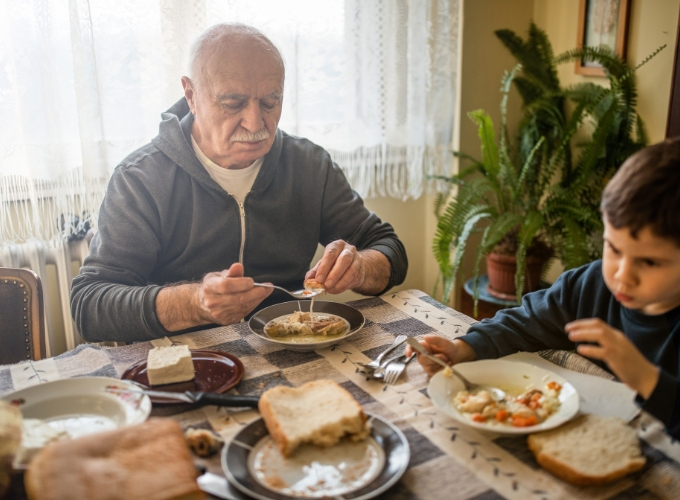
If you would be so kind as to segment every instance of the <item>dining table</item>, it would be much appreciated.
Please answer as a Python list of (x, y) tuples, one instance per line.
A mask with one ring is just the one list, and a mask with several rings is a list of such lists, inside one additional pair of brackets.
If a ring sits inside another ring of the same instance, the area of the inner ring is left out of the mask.
[[(641, 470), (606, 485), (586, 487), (572, 486), (541, 468), (528, 448), (526, 436), (482, 431), (461, 423), (433, 404), (428, 394), (428, 377), (417, 362), (410, 363), (395, 385), (387, 385), (366, 375), (361, 366), (376, 357), (400, 334), (416, 337), (434, 333), (452, 339), (463, 335), (475, 320), (441, 303), (420, 290), (403, 290), (346, 303), (363, 314), (365, 322), (360, 331), (328, 348), (304, 352), (290, 350), (264, 340), (252, 332), (246, 322), (178, 335), (171, 338), (173, 344), (185, 344), (191, 349), (206, 349), (229, 353), (239, 358), (245, 367), (244, 377), (229, 393), (254, 396), (281, 384), (296, 387), (316, 379), (330, 379), (340, 384), (360, 403), (366, 413), (377, 415), (395, 425), (408, 440), (411, 455), (408, 467), (397, 484), (375, 498), (413, 500), (570, 499), (680, 498), (680, 445), (665, 434), (661, 423), (644, 412), (633, 412), (627, 419), (639, 436), (646, 464)], [(98, 376), (120, 378), (129, 367), (146, 359), (149, 350), (168, 341), (161, 339), (115, 347), (82, 344), (70, 351), (52, 358), (0, 367), (0, 396), (37, 384), (73, 377)], [(613, 401), (614, 394), (627, 394), (610, 373), (573, 352), (546, 351), (522, 356), (523, 362), (535, 360), (553, 368), (579, 388), (582, 409), (598, 408), (606, 413), (621, 405), (631, 405), (632, 401)], [(168, 405), (153, 407), (151, 415), (174, 419), (184, 427), (212, 429), (227, 442), (244, 427), (260, 417), (256, 409), (207, 406)], [(209, 458), (196, 458), (196, 463), (211, 473), (224, 477), (219, 454)], [(232, 498), (247, 498), (231, 487)]]

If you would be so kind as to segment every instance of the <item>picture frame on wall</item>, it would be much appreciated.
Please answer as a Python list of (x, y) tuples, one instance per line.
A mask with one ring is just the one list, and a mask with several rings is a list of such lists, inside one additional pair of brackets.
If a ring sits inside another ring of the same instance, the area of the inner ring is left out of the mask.
[[(607, 46), (619, 56), (625, 59), (630, 0), (580, 0), (578, 34), (577, 47), (590, 47)], [(578, 60), (574, 71), (578, 74), (593, 76), (605, 76), (604, 68), (597, 62)]]

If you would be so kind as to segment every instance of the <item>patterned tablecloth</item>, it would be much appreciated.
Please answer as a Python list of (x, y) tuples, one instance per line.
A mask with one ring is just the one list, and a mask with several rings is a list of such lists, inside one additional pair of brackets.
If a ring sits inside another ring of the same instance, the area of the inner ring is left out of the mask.
[[(527, 447), (525, 437), (484, 433), (458, 423), (433, 406), (426, 392), (428, 379), (417, 363), (411, 363), (398, 385), (390, 386), (364, 378), (355, 365), (373, 358), (399, 334), (418, 336), (431, 333), (454, 337), (462, 335), (474, 320), (441, 304), (420, 291), (410, 290), (348, 303), (362, 312), (366, 319), (365, 327), (348, 341), (333, 348), (312, 352), (294, 352), (266, 343), (250, 332), (247, 323), (212, 329), (172, 338), (193, 348), (207, 348), (232, 353), (242, 360), (246, 368), (245, 377), (234, 391), (243, 394), (258, 394), (270, 387), (282, 384), (296, 386), (320, 378), (330, 378), (341, 384), (370, 412), (388, 419), (400, 428), (408, 439), (411, 450), (410, 465), (403, 478), (379, 498), (402, 499), (552, 499), (575, 498), (614, 499), (645, 498), (680, 498), (680, 446), (668, 439), (657, 422), (644, 413), (632, 423), (641, 437), (648, 464), (640, 471), (604, 487), (576, 488), (558, 480), (540, 468)], [(153, 343), (148, 342), (113, 348), (101, 348), (85, 344), (55, 358), (9, 366), (0, 366), (0, 394), (43, 382), (77, 376), (101, 376), (120, 377), (127, 367), (145, 358)], [(255, 410), (234, 410), (210, 406), (192, 410), (181, 406), (154, 409), (152, 415), (172, 417), (185, 426), (212, 428), (228, 440), (243, 426), (259, 416)], [(612, 378), (605, 372), (577, 355), (556, 352), (541, 354), (561, 366), (582, 372)], [(210, 471), (221, 474), (218, 458), (204, 463)]]

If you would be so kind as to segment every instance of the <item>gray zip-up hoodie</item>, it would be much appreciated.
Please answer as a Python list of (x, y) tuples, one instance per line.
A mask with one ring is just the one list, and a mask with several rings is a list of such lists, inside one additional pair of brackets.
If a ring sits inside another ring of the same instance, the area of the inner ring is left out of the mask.
[[(81, 336), (88, 341), (142, 341), (172, 335), (159, 324), (155, 309), (156, 296), (164, 284), (200, 280), (206, 273), (223, 270), (241, 259), (247, 275), (257, 281), (299, 288), (319, 243), (324, 245), (341, 238), (361, 249), (371, 248), (384, 254), (391, 263), (392, 272), (388, 288), (403, 282), (407, 269), (407, 259), (404, 247), (391, 227), (365, 208), (361, 199), (351, 188), (343, 174), (324, 149), (307, 140), (288, 135), (279, 129), (254, 183), (242, 206), (213, 180), (194, 154), (189, 139), (194, 118), (183, 98), (162, 116), (159, 134), (147, 145), (130, 154), (114, 171), (100, 210), (98, 232), (91, 241), (90, 252), (73, 284), (71, 295), (71, 311)], [(282, 295), (272, 294), (258, 309), (287, 299)]]

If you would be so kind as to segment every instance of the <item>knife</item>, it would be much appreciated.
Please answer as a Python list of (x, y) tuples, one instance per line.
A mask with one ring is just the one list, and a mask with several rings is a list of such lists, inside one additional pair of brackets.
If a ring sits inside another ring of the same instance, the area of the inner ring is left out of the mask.
[(183, 392), (170, 392), (141, 389), (127, 389), (108, 387), (106, 392), (119, 393), (144, 394), (150, 397), (159, 398), (170, 399), (196, 405), (209, 405), (235, 407), (245, 407), (258, 408), (259, 396), (247, 396), (228, 394), (222, 394), (210, 392), (187, 391)]
[(198, 484), (201, 490), (214, 496), (220, 498), (227, 500), (249, 500), (250, 498), (234, 488), (227, 480), (227, 479), (216, 474), (207, 472), (197, 478)]

